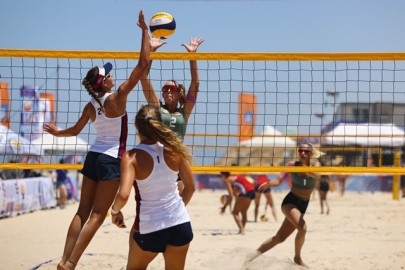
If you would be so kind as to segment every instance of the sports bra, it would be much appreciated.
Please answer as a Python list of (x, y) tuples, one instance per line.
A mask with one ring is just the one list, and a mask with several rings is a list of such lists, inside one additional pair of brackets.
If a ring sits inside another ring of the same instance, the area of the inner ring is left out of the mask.
[[(303, 173), (291, 173), (292, 185), (292, 187), (299, 189), (313, 189), (315, 186), (317, 182), (317, 181), (315, 178), (308, 176)], [(300, 166), (300, 162), (298, 161), (296, 161), (294, 166)]]

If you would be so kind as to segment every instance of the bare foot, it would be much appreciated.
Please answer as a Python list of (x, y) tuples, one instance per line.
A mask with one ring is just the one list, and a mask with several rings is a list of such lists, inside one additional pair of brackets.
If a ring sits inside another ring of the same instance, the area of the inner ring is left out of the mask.
[(247, 255), (246, 259), (244, 264), (246, 264), (252, 261), (263, 253), (259, 252), (261, 251), (256, 250), (250, 254)]
[(309, 268), (302, 260), (300, 257), (294, 257), (294, 262), (297, 264), (306, 268)]
[(243, 230), (241, 230), (237, 233), (240, 235), (245, 235), (245, 231)]
[(57, 266), (57, 270), (63, 270), (67, 268), (65, 268), (66, 262), (62, 261), (61, 261), (60, 261)]

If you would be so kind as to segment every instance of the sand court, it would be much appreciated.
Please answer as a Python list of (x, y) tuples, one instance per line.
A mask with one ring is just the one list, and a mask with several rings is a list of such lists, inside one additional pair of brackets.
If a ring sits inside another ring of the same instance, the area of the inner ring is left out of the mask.
[[(308, 231), (302, 255), (305, 263), (312, 269), (405, 269), (405, 200), (393, 201), (391, 193), (362, 193), (348, 192), (342, 197), (336, 192), (328, 193), (331, 210), (331, 215), (321, 215), (318, 194), (311, 200), (306, 216)], [(303, 269), (293, 263), (295, 233), (283, 243), (248, 264), (244, 264), (247, 254), (253, 251), (266, 239), (275, 234), (281, 224), (283, 217), (279, 206), (287, 191), (272, 193), (277, 207), (279, 220), (275, 223), (268, 209), (269, 222), (253, 222), (253, 202), (249, 210), (248, 222), (245, 235), (238, 235), (236, 224), (228, 210), (223, 216), (219, 214), (220, 196), (226, 192), (206, 190), (196, 192), (187, 208), (191, 216), (194, 235), (187, 258), (186, 269), (197, 270), (232, 269)], [(64, 209), (51, 209), (0, 220), (1, 244), (0, 260), (2, 269), (55, 269), (60, 259), (69, 223), (77, 208), (77, 203), (71, 203)], [(131, 200), (123, 210), (126, 217), (127, 229), (119, 229), (107, 218), (80, 260), (76, 269), (125, 269), (128, 246), (129, 229), (133, 223), (135, 202)], [(164, 269), (163, 257), (159, 255), (150, 265), (149, 269)], [(263, 210), (265, 205), (261, 205), (259, 215)]]

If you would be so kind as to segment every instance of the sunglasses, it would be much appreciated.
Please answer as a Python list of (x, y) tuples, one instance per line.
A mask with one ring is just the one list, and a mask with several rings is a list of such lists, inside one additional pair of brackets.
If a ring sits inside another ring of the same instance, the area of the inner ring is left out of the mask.
[(310, 150), (300, 149), (298, 151), (299, 154), (305, 153), (303, 154), (308, 154), (312, 152)]
[(113, 76), (109, 73), (106, 75), (105, 76), (103, 80), (105, 81), (109, 78)]
[(164, 87), (163, 85), (162, 91), (163, 93), (167, 93), (170, 89), (170, 92), (180, 92), (180, 89), (174, 85), (165, 85)]

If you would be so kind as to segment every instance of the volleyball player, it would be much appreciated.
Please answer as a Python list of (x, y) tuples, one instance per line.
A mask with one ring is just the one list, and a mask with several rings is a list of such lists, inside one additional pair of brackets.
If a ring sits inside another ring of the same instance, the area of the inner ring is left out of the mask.
[[(191, 80), (187, 94), (186, 94), (185, 86), (173, 79), (166, 81), (164, 86), (162, 88), (162, 95), (164, 103), (161, 102), (149, 77), (149, 74), (152, 62), (150, 61), (148, 69), (142, 76), (141, 83), (144, 95), (148, 103), (159, 107), (164, 124), (177, 133), (179, 137), (183, 140), (185, 135), (189, 118), (195, 106), (199, 89), (199, 72), (197, 62), (196, 60), (190, 60), (190, 64)], [(182, 44), (186, 49), (190, 53), (196, 52), (200, 44), (205, 41), (201, 38), (191, 38), (189, 44)], [(157, 38), (151, 37), (151, 51), (154, 52), (167, 42), (162, 42)], [(176, 180), (178, 181), (179, 189), (181, 192), (182, 186), (180, 177)]]
[[(247, 212), (252, 201), (255, 197), (255, 191), (253, 183), (251, 182), (245, 177), (241, 175), (232, 175), (228, 172), (221, 172), (220, 174), (222, 179), (227, 187), (229, 186), (232, 188), (228, 188), (229, 194), (229, 198), (235, 197), (235, 202), (232, 209), (232, 214), (237, 225), (239, 230), (237, 234), (245, 234), (245, 228), (247, 221)], [(222, 214), (228, 205), (226, 203), (221, 210)], [(233, 199), (228, 199), (229, 203), (231, 203)]]
[[(189, 216), (186, 207), (195, 190), (194, 182), (190, 165), (191, 157), (186, 147), (177, 135), (162, 123), (162, 118), (158, 107), (151, 105), (144, 105), (137, 113), (135, 123), (141, 142), (133, 149), (124, 154), (121, 164), (122, 177), (119, 190), (111, 209), (112, 222), (120, 228), (125, 228), (124, 217), (121, 210), (128, 200), (133, 186), (135, 187), (135, 199), (137, 203), (136, 216), (131, 232), (127, 269), (147, 269), (148, 265), (159, 253), (163, 253), (165, 264), (165, 269), (184, 269), (189, 245), (193, 238), (193, 234)], [(176, 180), (179, 173), (185, 186), (179, 195)]]
[[(307, 227), (304, 217), (312, 193), (317, 183), (320, 178), (320, 174), (315, 172), (307, 172), (305, 173), (281, 173), (276, 179), (263, 184), (258, 189), (262, 191), (272, 186), (277, 186), (290, 175), (292, 179), (292, 186), (290, 191), (283, 200), (281, 208), (285, 218), (281, 226), (275, 235), (263, 242), (256, 251), (255, 253), (248, 255), (247, 262), (251, 261), (260, 255), (286, 240), (296, 229), (297, 233), (295, 240), (295, 251), (294, 262), (299, 265), (304, 266), (305, 265), (301, 257), (301, 251), (304, 244)], [(317, 167), (320, 166), (318, 161), (311, 161), (311, 158), (319, 158), (321, 153), (309, 143), (305, 143), (300, 145), (298, 149), (299, 160), (288, 163), (287, 166), (298, 166), (309, 167), (313, 166)]]
[(126, 105), (127, 97), (148, 67), (150, 48), (150, 38), (148, 32), (148, 27), (144, 20), (144, 12), (140, 11), (137, 25), (142, 29), (142, 43), (139, 61), (127, 80), (120, 85), (117, 91), (113, 93), (114, 81), (110, 73), (112, 66), (110, 62), (101, 67), (93, 67), (88, 72), (82, 83), (92, 97), (91, 101), (87, 104), (75, 125), (63, 130), (59, 130), (52, 124), (44, 125), (44, 130), (55, 136), (60, 137), (77, 136), (87, 124), (91, 120), (95, 127), (97, 136), (86, 157), (82, 171), (83, 179), (79, 207), (70, 224), (67, 235), (62, 258), (56, 269), (74, 269), (86, 248), (105, 219), (107, 212), (113, 201), (119, 186), (120, 178), (120, 160), (122, 155), (126, 150), (127, 128), (127, 120)]

